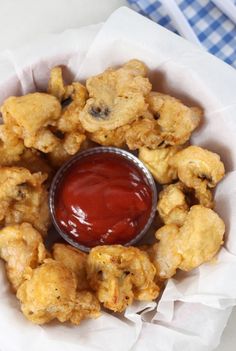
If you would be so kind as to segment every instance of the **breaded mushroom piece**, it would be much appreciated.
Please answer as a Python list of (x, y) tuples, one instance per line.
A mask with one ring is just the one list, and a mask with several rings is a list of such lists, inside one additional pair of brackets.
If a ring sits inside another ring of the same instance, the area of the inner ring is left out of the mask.
[(55, 243), (52, 250), (52, 255), (55, 260), (58, 261), (62, 262), (66, 267), (74, 272), (78, 281), (78, 285), (77, 290), (81, 290), (88, 289), (89, 287), (87, 279), (86, 266), (87, 258), (87, 254), (69, 245), (62, 244), (58, 243)]
[(31, 223), (42, 235), (46, 235), (50, 224), (50, 218), (48, 204), (48, 193), (43, 183), (48, 176), (40, 172), (31, 174), (29, 170), (21, 167), (0, 167), (0, 200), (1, 204), (0, 213), (0, 225), (7, 225), (25, 222)]
[(20, 300), (22, 313), (32, 322), (36, 324), (44, 324), (56, 319), (57, 319), (61, 322), (69, 321), (74, 324), (78, 325), (85, 318), (97, 318), (100, 314), (100, 305), (96, 298), (91, 292), (85, 291), (77, 291), (77, 280), (74, 272), (67, 268), (62, 262), (49, 259), (47, 259), (42, 265), (32, 271), (32, 274), (28, 278), (19, 288), (17, 292), (17, 298)]
[(87, 80), (86, 85), (89, 95), (89, 97), (84, 108), (80, 114), (80, 121), (85, 130), (91, 133), (103, 130), (109, 131), (133, 122), (147, 110), (147, 106), (145, 98), (151, 91), (151, 85), (147, 77), (146, 79), (147, 67), (140, 60), (131, 60), (118, 69), (108, 69), (96, 76), (91, 77)]
[(154, 266), (150, 261), (146, 253), (134, 247), (124, 247), (120, 245), (113, 245), (107, 246), (97, 246), (90, 251), (87, 262), (87, 274), (90, 286), (95, 291), (99, 301), (103, 303), (105, 307), (116, 312), (121, 312), (132, 303), (134, 299), (143, 301), (154, 300), (159, 294), (159, 287), (155, 284), (154, 279), (156, 271)]
[(216, 212), (200, 205), (194, 205), (190, 209), (182, 226), (180, 227), (174, 224), (167, 224), (157, 230), (156, 235), (158, 242), (155, 244), (147, 251), (151, 260), (155, 266), (157, 271), (157, 277), (160, 279), (167, 279), (173, 276), (178, 268), (184, 271), (189, 271), (213, 259), (223, 243), (223, 238), (225, 230), (225, 226), (223, 221)]
[(6, 270), (7, 276), (11, 284), (14, 291), (16, 291), (23, 282), (25, 280), (25, 276), (33, 269), (43, 262), (47, 255), (46, 249), (44, 247), (42, 238), (39, 232), (33, 228), (31, 224), (27, 223), (19, 224), (8, 226), (0, 230), (0, 256), (6, 263)]
[(164, 94), (155, 92), (151, 92), (147, 98), (147, 103), (148, 101), (150, 111), (153, 113), (156, 118), (157, 123), (161, 130), (161, 135), (166, 145), (182, 145), (188, 141), (190, 137), (192, 132), (196, 129), (199, 124), (201, 120), (202, 114), (202, 110), (197, 107), (188, 107), (179, 100), (171, 96)]
[(172, 156), (169, 164), (177, 170), (178, 177), (186, 186), (195, 190), (195, 196), (199, 201), (201, 205), (211, 208), (213, 205), (212, 195), (209, 188), (214, 188), (217, 184), (224, 176), (225, 172), (224, 165), (221, 161), (219, 155), (217, 154), (197, 146), (189, 146)]
[(179, 147), (174, 146), (170, 147), (162, 148), (151, 150), (145, 147), (140, 147), (138, 158), (142, 161), (152, 174), (156, 181), (162, 184), (166, 184), (170, 183), (177, 178), (177, 172), (176, 168), (170, 165), (170, 160), (177, 152), (182, 149)]

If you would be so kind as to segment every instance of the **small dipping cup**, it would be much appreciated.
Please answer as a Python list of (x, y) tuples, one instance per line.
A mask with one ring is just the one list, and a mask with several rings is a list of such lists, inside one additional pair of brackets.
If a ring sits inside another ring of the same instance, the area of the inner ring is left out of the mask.
[(156, 211), (157, 199), (157, 193), (155, 181), (149, 171), (139, 159), (131, 153), (125, 150), (113, 147), (96, 147), (81, 152), (77, 154), (72, 158), (68, 161), (59, 169), (54, 178), (50, 189), (49, 198), (49, 207), (53, 223), (56, 230), (61, 235), (63, 239), (73, 246), (85, 252), (89, 252), (92, 247), (91, 246), (87, 246), (79, 242), (79, 239), (75, 240), (72, 235), (69, 235), (61, 226), (57, 218), (56, 213), (56, 203), (57, 193), (61, 183), (65, 178), (66, 175), (76, 164), (78, 162), (89, 156), (97, 154), (109, 154), (118, 156), (123, 159), (127, 161), (142, 174), (143, 181), (147, 185), (150, 190), (151, 194), (151, 206), (150, 213), (147, 220), (145, 224), (142, 228), (132, 239), (127, 242), (123, 243), (124, 246), (129, 246), (134, 245), (140, 241), (144, 236), (150, 227), (152, 223), (155, 216)]

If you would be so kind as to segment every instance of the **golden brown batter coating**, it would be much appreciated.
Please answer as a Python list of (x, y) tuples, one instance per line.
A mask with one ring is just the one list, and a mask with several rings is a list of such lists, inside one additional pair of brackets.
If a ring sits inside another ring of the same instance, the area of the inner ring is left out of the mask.
[(156, 122), (153, 118), (149, 118), (145, 117), (144, 118), (140, 118), (136, 121), (131, 124), (129, 129), (127, 130), (125, 138), (128, 146), (130, 150), (135, 150), (140, 148), (144, 146), (150, 149), (156, 149), (163, 141), (163, 140), (160, 133), (160, 129)]
[(176, 182), (178, 183), (171, 184), (165, 187), (159, 194), (159, 198), (157, 206), (157, 209), (160, 217), (165, 224), (175, 224), (180, 227), (183, 223), (189, 210), (189, 205), (187, 201), (186, 194), (186, 188), (182, 182)]
[(0, 154), (1, 156), (0, 161), (0, 165), (3, 166), (9, 166), (20, 160), (21, 156), (23, 153), (25, 149), (23, 141), (16, 135), (12, 133), (11, 127), (9, 126), (4, 125), (0, 125)]
[(151, 90), (151, 85), (148, 79), (143, 77), (146, 71), (146, 67), (141, 61), (135, 60), (131, 60), (119, 69), (108, 69), (99, 75), (89, 78), (86, 83), (86, 86), (89, 93), (89, 97), (83, 110), (80, 114), (80, 120), (85, 130), (89, 132), (96, 132), (100, 130), (113, 130), (126, 124), (131, 123), (144, 113), (147, 109), (145, 98)]
[(60, 102), (64, 100), (65, 100), (71, 96), (73, 90), (72, 85), (66, 86), (64, 83), (62, 72), (62, 68), (59, 66), (57, 66), (52, 68), (50, 72), (50, 76), (48, 84), (48, 88), (47, 90), (48, 94), (55, 96)]
[(6, 263), (6, 268), (7, 276), (15, 292), (25, 279), (25, 276), (33, 269), (43, 262), (47, 255), (46, 249), (44, 247), (42, 238), (38, 231), (33, 228), (31, 224), (27, 223), (20, 224), (8, 226), (0, 230), (0, 256)]
[(1, 203), (0, 214), (0, 224), (5, 225), (27, 222), (32, 224), (42, 235), (46, 235), (50, 223), (50, 219), (48, 205), (48, 193), (43, 183), (48, 176), (40, 172), (32, 174), (27, 169), (19, 167), (0, 167), (0, 199)]
[(54, 134), (50, 131), (50, 126), (55, 126), (61, 114), (61, 106), (58, 100), (53, 96), (43, 93), (32, 93), (24, 96), (16, 97), (10, 97), (6, 100), (1, 108), (4, 123), (8, 126), (11, 126), (12, 132), (14, 134), (24, 141), (24, 145), (30, 148), (32, 147), (46, 153), (52, 151), (59, 141)]
[(217, 213), (212, 210), (199, 205), (194, 205), (190, 210), (183, 225), (180, 229), (180, 240), (178, 243), (178, 251), (182, 257), (181, 263), (179, 266), (180, 270), (189, 271), (197, 267), (203, 263), (211, 260), (218, 251), (223, 243), (223, 237), (225, 230), (225, 226), (223, 220), (219, 217)]
[(154, 283), (154, 279), (156, 271), (149, 259), (147, 254), (134, 247), (124, 247), (120, 245), (112, 245), (108, 246), (98, 246), (92, 249), (89, 254), (87, 264), (87, 269), (88, 279), (91, 287), (95, 291), (99, 301), (103, 303), (105, 307), (114, 311), (121, 312), (132, 303), (134, 299), (146, 301), (155, 299), (159, 293), (159, 287)]
[(151, 150), (145, 147), (139, 148), (139, 159), (142, 161), (152, 174), (156, 181), (162, 184), (166, 184), (170, 183), (177, 178), (177, 172), (176, 168), (171, 166), (170, 163), (171, 158), (180, 150), (180, 147), (172, 146), (173, 147), (159, 148), (161, 149)]
[(175, 98), (165, 94), (153, 92), (148, 96), (147, 100), (149, 105), (150, 110), (156, 118), (157, 123), (161, 130), (161, 135), (167, 146), (168, 145), (182, 145), (188, 141), (190, 137), (192, 132), (196, 129), (200, 122), (202, 116), (202, 112), (200, 108), (194, 107), (188, 107), (179, 100)]
[(79, 324), (83, 318), (97, 318), (100, 314), (100, 307), (99, 303), (93, 294), (87, 291), (77, 291), (77, 280), (75, 274), (61, 262), (50, 259), (47, 259), (42, 265), (32, 271), (30, 276), (28, 278), (19, 288), (17, 292), (17, 298), (20, 300), (22, 313), (32, 322), (38, 324), (48, 323), (54, 319), (57, 319), (61, 322), (70, 321), (74, 324)]
[(86, 267), (87, 259), (87, 254), (69, 245), (62, 244), (58, 243), (55, 243), (52, 250), (52, 255), (55, 260), (58, 261), (62, 262), (66, 267), (74, 272), (78, 281), (77, 291), (78, 290), (83, 290), (88, 288), (89, 287), (87, 279)]
[(220, 159), (220, 156), (217, 154), (197, 146), (189, 146), (179, 152), (171, 158), (170, 162), (171, 166), (176, 168), (178, 177), (186, 186), (195, 190), (195, 195), (203, 206), (209, 207), (213, 207), (212, 195), (209, 188), (214, 188), (218, 182), (222, 179), (225, 173), (224, 166)]
[(193, 205), (188, 213), (182, 226), (180, 227), (174, 224), (167, 224), (157, 230), (156, 235), (158, 242), (151, 247), (147, 251), (151, 260), (155, 266), (157, 271), (157, 277), (160, 279), (167, 279), (173, 276), (178, 268), (185, 271), (189, 271), (210, 260), (216, 255), (223, 243), (223, 238), (225, 230), (225, 226), (223, 221), (216, 212), (200, 205)]
[(121, 147), (119, 148), (125, 147), (126, 143), (126, 134), (127, 130), (131, 127), (127, 124), (125, 125), (117, 128), (113, 130), (108, 131), (106, 130), (102, 130), (102, 129), (93, 133), (88, 133), (88, 137), (93, 141), (103, 146), (110, 146)]

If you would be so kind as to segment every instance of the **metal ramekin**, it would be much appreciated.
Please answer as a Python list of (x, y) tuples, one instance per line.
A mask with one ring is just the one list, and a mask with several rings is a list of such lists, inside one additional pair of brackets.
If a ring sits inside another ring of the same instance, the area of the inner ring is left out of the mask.
[(138, 158), (131, 153), (125, 150), (113, 147), (96, 147), (81, 152), (77, 154), (63, 165), (58, 171), (55, 176), (51, 185), (49, 195), (49, 207), (53, 223), (57, 231), (62, 237), (66, 241), (73, 246), (85, 252), (89, 252), (91, 248), (81, 244), (74, 240), (65, 232), (61, 229), (57, 222), (55, 215), (55, 198), (57, 187), (60, 183), (64, 175), (69, 168), (75, 163), (82, 158), (86, 157), (90, 155), (101, 153), (111, 153), (121, 156), (126, 159), (132, 162), (136, 167), (140, 169), (144, 177), (146, 184), (148, 184), (152, 192), (152, 206), (149, 219), (143, 229), (130, 241), (123, 246), (130, 246), (136, 244), (145, 234), (151, 225), (155, 216), (156, 211), (157, 199), (157, 192), (155, 182), (150, 172)]

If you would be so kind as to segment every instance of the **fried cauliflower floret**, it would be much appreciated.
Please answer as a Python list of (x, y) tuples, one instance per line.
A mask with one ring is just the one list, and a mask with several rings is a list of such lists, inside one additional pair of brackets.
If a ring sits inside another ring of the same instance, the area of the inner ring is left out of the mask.
[(195, 190), (195, 195), (198, 199), (200, 203), (206, 207), (213, 207), (213, 202), (211, 193), (209, 188), (214, 188), (218, 182), (222, 179), (225, 173), (224, 166), (220, 159), (220, 156), (217, 154), (197, 146), (190, 146), (175, 154), (171, 159), (170, 163), (172, 167), (176, 168), (179, 179), (187, 186)]
[(50, 77), (49, 79), (47, 93), (54, 96), (60, 101), (66, 100), (67, 98), (71, 96), (73, 89), (72, 85), (66, 86), (64, 83), (62, 72), (62, 68), (60, 66), (56, 66), (51, 69), (50, 73)]
[(145, 147), (141, 147), (139, 150), (139, 159), (142, 161), (152, 174), (156, 181), (162, 184), (167, 184), (178, 178), (177, 177), (177, 173), (176, 168), (170, 165), (170, 159), (181, 149), (178, 147), (170, 147), (162, 148), (154, 150), (151, 150)]
[(0, 167), (0, 199), (1, 203), (0, 214), (0, 224), (3, 225), (15, 224), (25, 222), (31, 223), (41, 234), (46, 235), (50, 223), (50, 219), (48, 205), (48, 194), (43, 184), (47, 176), (40, 172), (32, 174), (27, 169), (19, 167)]
[(77, 290), (83, 290), (88, 288), (87, 275), (86, 270), (87, 254), (69, 245), (61, 244), (58, 243), (53, 245), (53, 251), (52, 255), (55, 260), (58, 261), (62, 262), (66, 267), (74, 272), (78, 281), (78, 285)]
[(125, 139), (128, 146), (130, 150), (133, 150), (138, 149), (144, 146), (151, 149), (155, 149), (161, 144), (163, 140), (160, 134), (160, 129), (156, 122), (153, 118), (141, 118), (136, 121), (132, 123), (132, 124), (126, 133)]
[(1, 109), (4, 123), (8, 126), (11, 126), (12, 131), (16, 136), (24, 141), (24, 145), (29, 148), (32, 147), (46, 153), (53, 150), (59, 141), (49, 128), (51, 126), (55, 126), (61, 114), (61, 106), (58, 100), (53, 96), (43, 93), (32, 93), (24, 96), (16, 97), (9, 97), (4, 103)]
[(6, 126), (7, 125), (0, 125), (0, 152), (1, 156), (0, 163), (1, 166), (9, 166), (18, 161), (19, 161), (25, 149), (23, 141), (21, 140), (12, 132), (11, 128)]
[(158, 242), (151, 247), (147, 251), (152, 262), (156, 266), (157, 276), (160, 279), (167, 279), (173, 276), (178, 268), (185, 271), (189, 271), (210, 260), (216, 255), (223, 243), (223, 238), (225, 230), (225, 226), (223, 220), (219, 217), (217, 213), (210, 209), (199, 205), (194, 205), (190, 209), (182, 226), (180, 227), (174, 224), (167, 224), (157, 230), (156, 235)]
[(103, 303), (105, 307), (116, 312), (121, 312), (132, 303), (134, 299), (147, 301), (155, 299), (159, 293), (159, 287), (154, 283), (154, 279), (156, 271), (149, 259), (147, 254), (134, 247), (124, 247), (120, 245), (112, 245), (108, 246), (97, 246), (90, 251), (87, 262), (87, 275), (91, 288), (95, 291), (99, 301)]
[(169, 278), (173, 276), (176, 272), (176, 270), (179, 266), (181, 262), (181, 256), (178, 252), (176, 245), (179, 237), (179, 229), (177, 225), (173, 224), (167, 224), (159, 229), (156, 233), (156, 238), (160, 241), (154, 244), (149, 252), (150, 258), (156, 269), (158, 279), (164, 280)]
[(113, 130), (124, 125), (131, 123), (144, 113), (147, 109), (145, 98), (151, 90), (151, 85), (148, 79), (143, 76), (146, 74), (146, 67), (141, 61), (135, 60), (131, 60), (119, 69), (107, 69), (102, 73), (87, 80), (86, 85), (89, 95), (89, 97), (84, 108), (80, 114), (80, 121), (85, 130), (92, 133), (101, 130)]
[(17, 292), (17, 298), (20, 300), (22, 313), (32, 322), (38, 324), (42, 324), (47, 323), (54, 319), (57, 319), (61, 322), (69, 321), (75, 324), (79, 324), (82, 319), (91, 317), (92, 319), (98, 317), (100, 313), (100, 307), (99, 303), (93, 294), (87, 291), (81, 292), (77, 292), (77, 280), (75, 274), (62, 263), (58, 261), (47, 259), (42, 265), (32, 271), (31, 277), (29, 276), (27, 280), (20, 286)]
[(179, 182), (166, 186), (159, 194), (159, 199), (157, 205), (157, 209), (160, 217), (165, 224), (175, 224), (181, 226), (184, 222), (187, 214), (189, 210), (189, 205), (187, 201), (185, 191), (186, 193), (186, 188), (183, 183)]
[(28, 273), (29, 269), (33, 269), (37, 267), (45, 259), (47, 254), (45, 248), (43, 244), (42, 238), (38, 231), (33, 228), (31, 224), (27, 223), (24, 223), (15, 225), (8, 226), (0, 230), (0, 256), (6, 263), (6, 270), (8, 278), (15, 292), (25, 279), (25, 275)]
[(190, 137), (192, 132), (196, 129), (200, 122), (202, 115), (202, 110), (196, 107), (189, 107), (185, 106), (182, 102), (175, 98), (161, 93), (152, 92), (147, 99), (151, 112), (156, 116), (157, 122), (161, 130), (161, 135), (165, 141), (166, 145), (181, 145), (188, 141)]
[(223, 243), (223, 237), (225, 230), (225, 226), (223, 220), (219, 217), (217, 213), (212, 210), (199, 205), (194, 205), (190, 210), (183, 225), (180, 229), (180, 239), (178, 242), (178, 251), (182, 258), (179, 268), (185, 271), (189, 271), (202, 264), (202, 263), (210, 261), (218, 251)]

